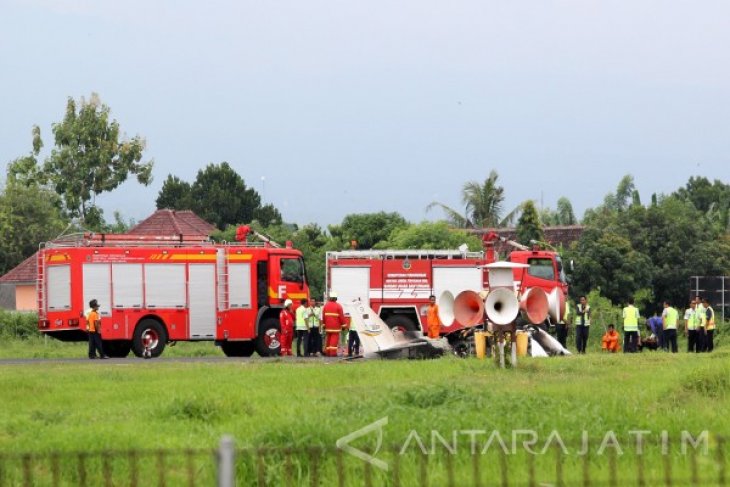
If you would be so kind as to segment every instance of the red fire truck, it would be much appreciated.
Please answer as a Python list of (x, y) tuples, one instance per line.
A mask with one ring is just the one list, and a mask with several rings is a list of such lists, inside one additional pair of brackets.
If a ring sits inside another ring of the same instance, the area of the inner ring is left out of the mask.
[(247, 242), (245, 230), (240, 244), (223, 244), (189, 240), (182, 236), (176, 239), (133, 235), (84, 235), (81, 239), (51, 242), (43, 245), (38, 254), (38, 274), (37, 285), (40, 332), (64, 341), (86, 341), (84, 312), (92, 298), (100, 304), (101, 332), (106, 354), (115, 357), (126, 357), (131, 350), (138, 357), (147, 352), (158, 357), (169, 342), (214, 340), (227, 356), (250, 356), (255, 351), (264, 356), (279, 354), (279, 315), (284, 298), (291, 298), (296, 305), (309, 294), (302, 253), (288, 245), (283, 249), (270, 242)]
[[(488, 272), (483, 266), (499, 260), (494, 248), (495, 241), (500, 240), (516, 248), (505, 259), (510, 262), (527, 264), (530, 268), (514, 270), (514, 280), (521, 285), (520, 291), (533, 287), (539, 287), (549, 293), (558, 286), (567, 297), (568, 286), (560, 255), (553, 251), (530, 249), (515, 242), (506, 240), (493, 233), (488, 233), (483, 238), (485, 251), (470, 252), (465, 249), (459, 250), (376, 250), (328, 252), (326, 258), (326, 288), (337, 292), (341, 302), (359, 299), (369, 305), (387, 323), (393, 328), (399, 328), (405, 331), (426, 330), (426, 312), (430, 295), (435, 295), (437, 300), (443, 291), (449, 291), (455, 296), (465, 290), (479, 290), (488, 288)], [(457, 330), (461, 326), (457, 322), (442, 325), (442, 334)]]

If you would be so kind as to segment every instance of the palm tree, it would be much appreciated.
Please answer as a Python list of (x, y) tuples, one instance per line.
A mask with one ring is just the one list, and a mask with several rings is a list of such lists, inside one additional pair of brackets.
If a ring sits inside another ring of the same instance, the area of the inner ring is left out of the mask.
[(513, 219), (516, 210), (510, 213), (505, 220), (501, 219), (504, 197), (504, 187), (497, 185), (498, 175), (493, 169), (483, 183), (475, 181), (469, 181), (464, 184), (462, 191), (462, 201), (464, 205), (464, 214), (440, 202), (432, 202), (427, 206), (426, 211), (439, 206), (446, 214), (448, 219), (452, 225), (461, 228), (495, 227), (503, 225), (506, 221)]

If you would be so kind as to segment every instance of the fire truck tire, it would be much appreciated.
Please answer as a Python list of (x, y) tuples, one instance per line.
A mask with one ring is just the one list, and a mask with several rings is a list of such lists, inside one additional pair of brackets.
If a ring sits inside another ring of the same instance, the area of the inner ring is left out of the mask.
[(135, 356), (144, 358), (145, 350), (144, 336), (148, 334), (148, 339), (151, 344), (149, 350), (151, 357), (158, 357), (164, 351), (168, 337), (165, 327), (157, 321), (153, 319), (144, 319), (136, 326), (132, 342), (132, 350)]
[(259, 332), (255, 342), (256, 351), (261, 357), (276, 356), (280, 355), (280, 351), (281, 345), (280, 341), (281, 337), (279, 321), (276, 317), (268, 317), (263, 320), (259, 328)]
[(128, 356), (131, 350), (132, 345), (131, 341), (125, 340), (104, 340), (103, 343), (103, 349), (106, 355), (113, 358), (124, 358)]
[(418, 329), (415, 323), (410, 317), (402, 315), (390, 315), (385, 321), (392, 330), (400, 330), (401, 332), (412, 331), (417, 331)]
[(253, 353), (255, 348), (254, 343), (250, 341), (242, 342), (232, 342), (226, 341), (221, 344), (221, 348), (224, 353), (227, 357), (250, 357)]

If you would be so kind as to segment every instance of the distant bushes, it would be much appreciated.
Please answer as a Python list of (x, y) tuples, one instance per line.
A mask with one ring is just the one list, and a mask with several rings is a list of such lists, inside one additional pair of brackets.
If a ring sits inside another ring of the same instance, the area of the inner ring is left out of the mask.
[(31, 337), (35, 337), (39, 335), (37, 328), (38, 318), (38, 314), (34, 312), (27, 312), (9, 311), (0, 309), (0, 339), (27, 339)]

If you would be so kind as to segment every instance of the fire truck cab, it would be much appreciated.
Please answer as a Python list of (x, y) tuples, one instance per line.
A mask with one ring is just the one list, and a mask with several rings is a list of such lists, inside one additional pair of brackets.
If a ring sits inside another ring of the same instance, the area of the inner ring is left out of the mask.
[(96, 299), (100, 306), (102, 338), (105, 352), (111, 357), (125, 357), (131, 351), (140, 358), (147, 348), (153, 357), (161, 354), (168, 343), (179, 341), (215, 341), (227, 356), (278, 355), (280, 346), (279, 313), (286, 298), (292, 299), (297, 306), (301, 299), (310, 297), (302, 253), (290, 247), (276, 248), (269, 243), (246, 242), (235, 244), (216, 244), (206, 241), (188, 241), (181, 235), (179, 239), (130, 235), (86, 235), (80, 239), (50, 242), (42, 245), (38, 255), (37, 291), (39, 315), (39, 331), (63, 341), (83, 341), (87, 339), (85, 315), (90, 299)]

